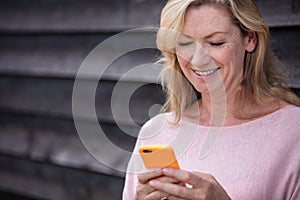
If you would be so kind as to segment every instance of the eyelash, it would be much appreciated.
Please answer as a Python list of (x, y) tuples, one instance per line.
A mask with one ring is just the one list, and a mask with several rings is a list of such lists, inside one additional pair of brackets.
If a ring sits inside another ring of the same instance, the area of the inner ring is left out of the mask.
[[(209, 45), (217, 47), (221, 46), (226, 43), (224, 42), (208, 42)], [(183, 47), (188, 46), (192, 44), (192, 42), (181, 42), (183, 43), (178, 43), (178, 45)]]
[(183, 43), (178, 43), (178, 45), (183, 47), (186, 46), (191, 45), (193, 43), (191, 42), (181, 42)]
[(226, 42), (210, 42), (209, 44), (212, 46), (217, 46), (215, 47), (221, 46)]

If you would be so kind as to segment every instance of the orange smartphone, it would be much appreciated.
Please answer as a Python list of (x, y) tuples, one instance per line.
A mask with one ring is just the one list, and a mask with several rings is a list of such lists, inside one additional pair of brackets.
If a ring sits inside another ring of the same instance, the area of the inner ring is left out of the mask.
[(172, 147), (165, 145), (145, 145), (147, 146), (143, 146), (139, 147), (139, 153), (144, 163), (145, 168), (167, 168), (165, 167), (175, 168), (179, 169), (179, 165), (173, 150)]

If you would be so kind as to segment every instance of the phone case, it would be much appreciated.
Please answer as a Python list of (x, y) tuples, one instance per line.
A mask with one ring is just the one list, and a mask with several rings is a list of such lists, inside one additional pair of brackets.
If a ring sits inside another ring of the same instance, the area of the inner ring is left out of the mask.
[(179, 170), (179, 165), (178, 163), (172, 147), (168, 146), (158, 145), (148, 145), (146, 146), (142, 146), (139, 148), (139, 152), (146, 168), (164, 168), (168, 167), (173, 168), (178, 168)]

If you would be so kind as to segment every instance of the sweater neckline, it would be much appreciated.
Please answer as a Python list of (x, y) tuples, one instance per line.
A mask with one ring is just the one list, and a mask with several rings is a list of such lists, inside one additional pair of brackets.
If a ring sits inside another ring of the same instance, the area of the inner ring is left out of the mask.
[(296, 106), (292, 105), (287, 105), (283, 107), (274, 111), (274, 112), (268, 114), (261, 117), (256, 118), (252, 120), (235, 125), (221, 126), (209, 126), (203, 125), (196, 123), (193, 122), (182, 118), (179, 123), (180, 124), (186, 124), (193, 125), (200, 128), (235, 128), (239, 128), (245, 126), (251, 125), (251, 124), (259, 122), (263, 120), (268, 120), (287, 109), (293, 108)]

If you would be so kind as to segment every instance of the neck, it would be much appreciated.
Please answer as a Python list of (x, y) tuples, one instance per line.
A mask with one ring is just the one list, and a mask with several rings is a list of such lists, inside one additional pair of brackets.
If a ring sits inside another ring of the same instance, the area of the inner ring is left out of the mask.
[(212, 94), (211, 96), (209, 95), (202, 95), (202, 98), (200, 99), (198, 103), (200, 110), (199, 123), (203, 125), (216, 126), (222, 126), (228, 121), (228, 117), (234, 115), (233, 107), (234, 103), (233, 100), (226, 98), (226, 95), (216, 95)]
[[(227, 126), (238, 125), (252, 120), (253, 118), (244, 117), (246, 118), (240, 118), (236, 116), (236, 104), (234, 96), (224, 96), (224, 98), (215, 96), (211, 96), (213, 97), (203, 95), (201, 99), (198, 102), (199, 113), (198, 118), (198, 123), (202, 125), (209, 126)], [(255, 104), (251, 105), (243, 105), (246, 107), (242, 108), (246, 113), (252, 113), (254, 118), (263, 116), (271, 113), (289, 104), (283, 101), (275, 101), (274, 99), (269, 101), (268, 106), (264, 104), (262, 105)]]

